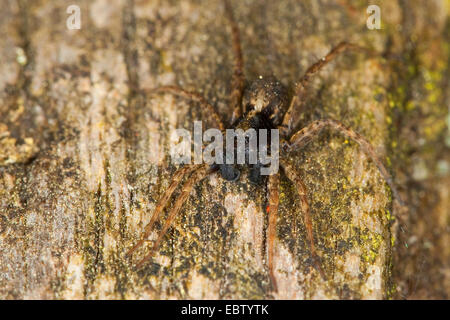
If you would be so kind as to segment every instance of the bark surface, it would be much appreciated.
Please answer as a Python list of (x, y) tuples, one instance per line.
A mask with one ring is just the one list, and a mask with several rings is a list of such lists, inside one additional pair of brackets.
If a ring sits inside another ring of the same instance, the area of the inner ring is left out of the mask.
[[(378, 50), (384, 57), (368, 57), (360, 53), (344, 54), (325, 68), (312, 82), (304, 109), (300, 110), (301, 127), (316, 119), (334, 118), (358, 131), (370, 141), (394, 176), (409, 209), (401, 209), (392, 202), (391, 194), (375, 166), (355, 143), (327, 130), (302, 151), (289, 158), (304, 179), (308, 191), (317, 249), (329, 281), (324, 281), (313, 267), (296, 190), (283, 174), (281, 178), (279, 222), (277, 228), (275, 268), (279, 291), (271, 293), (267, 268), (266, 232), (267, 228), (267, 187), (249, 185), (244, 174), (238, 183), (225, 182), (215, 174), (198, 183), (156, 255), (143, 269), (134, 270), (134, 262), (143, 257), (161, 228), (162, 218), (145, 247), (130, 261), (124, 255), (137, 241), (176, 169), (169, 159), (170, 135), (177, 128), (193, 129), (193, 120), (202, 119), (206, 129), (213, 121), (198, 105), (168, 94), (148, 95), (134, 89), (148, 89), (163, 85), (176, 85), (201, 92), (218, 110), (225, 121), (232, 115), (228, 107), (232, 66), (231, 36), (221, 1), (103, 0), (87, 1), (1, 0), (0, 26), (0, 299), (42, 298), (47, 299), (145, 298), (152, 299), (256, 299), (260, 298), (317, 299), (448, 298), (450, 294), (449, 199), (450, 174), (449, 57), (449, 2), (444, 0), (353, 1), (339, 0), (313, 1), (232, 1), (241, 34), (247, 80), (272, 74), (290, 88), (308, 67), (343, 39)], [(369, 30), (366, 25), (368, 4), (380, 5), (382, 30)], [(81, 7), (81, 30), (68, 30), (66, 8), (74, 3)]]

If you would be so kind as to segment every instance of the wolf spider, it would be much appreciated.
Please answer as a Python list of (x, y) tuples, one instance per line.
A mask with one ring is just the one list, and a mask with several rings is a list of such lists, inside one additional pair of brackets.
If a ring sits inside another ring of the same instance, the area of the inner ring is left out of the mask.
[[(225, 13), (231, 25), (232, 47), (234, 59), (234, 65), (231, 83), (230, 105), (233, 111), (229, 126), (234, 129), (240, 128), (245, 130), (249, 128), (260, 129), (279, 129), (281, 140), (280, 165), (288, 179), (292, 181), (296, 187), (299, 197), (313, 264), (323, 278), (326, 279), (315, 246), (311, 217), (307, 197), (307, 190), (295, 168), (285, 160), (291, 153), (304, 147), (325, 128), (333, 129), (359, 144), (362, 149), (372, 160), (391, 189), (396, 199), (401, 203), (401, 199), (390, 175), (369, 142), (358, 133), (335, 120), (327, 119), (315, 121), (292, 135), (292, 131), (298, 121), (293, 116), (293, 111), (304, 103), (304, 97), (311, 77), (340, 54), (347, 50), (369, 51), (365, 48), (346, 42), (341, 42), (324, 57), (309, 67), (304, 75), (295, 86), (294, 94), (290, 100), (287, 89), (273, 77), (256, 79), (245, 91), (244, 65), (240, 40), (240, 35), (229, 0), (224, 0)], [(149, 254), (137, 264), (137, 269), (151, 259), (177, 215), (188, 198), (194, 186), (206, 177), (214, 172), (219, 171), (224, 179), (230, 181), (236, 181), (241, 173), (236, 165), (217, 165), (195, 164), (184, 166), (177, 170), (172, 178), (172, 182), (159, 200), (149, 223), (145, 226), (142, 238), (128, 251), (127, 256), (132, 255), (143, 244), (150, 234), (155, 223), (184, 177), (189, 177), (181, 188), (181, 192), (169, 212), (168, 217), (157, 239), (154, 243)], [(268, 271), (273, 290), (278, 291), (274, 272), (274, 242), (276, 235), (276, 225), (279, 201), (279, 186), (280, 172), (268, 176), (268, 215), (267, 247), (268, 255)], [(165, 86), (148, 91), (152, 93), (170, 93), (198, 103), (209, 112), (219, 129), (223, 131), (225, 127), (214, 107), (198, 93), (185, 90), (175, 86)], [(249, 182), (258, 182), (260, 178), (255, 170), (250, 169)]]

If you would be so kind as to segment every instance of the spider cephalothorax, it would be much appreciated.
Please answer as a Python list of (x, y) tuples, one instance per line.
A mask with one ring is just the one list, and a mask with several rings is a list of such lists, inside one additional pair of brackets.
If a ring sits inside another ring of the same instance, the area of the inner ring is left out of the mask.
[[(160, 87), (151, 91), (151, 93), (168, 92), (197, 102), (209, 113), (219, 129), (224, 132), (226, 128), (247, 130), (251, 129), (277, 129), (279, 133), (280, 145), (279, 163), (283, 173), (296, 187), (300, 200), (301, 208), (312, 259), (316, 268), (322, 276), (326, 278), (316, 251), (306, 188), (299, 174), (288, 159), (293, 156), (293, 151), (299, 151), (325, 128), (332, 129), (356, 142), (375, 164), (390, 187), (396, 199), (402, 202), (391, 177), (369, 142), (358, 133), (335, 120), (330, 119), (316, 120), (293, 134), (298, 121), (294, 117), (294, 111), (304, 103), (304, 96), (311, 77), (342, 52), (349, 50), (368, 52), (368, 50), (346, 42), (341, 42), (324, 57), (307, 69), (294, 88), (291, 99), (286, 88), (273, 77), (260, 77), (245, 88), (245, 79), (243, 71), (243, 61), (238, 27), (234, 19), (232, 10), (228, 0), (224, 0), (225, 10), (231, 25), (234, 60), (234, 69), (231, 84), (230, 103), (231, 119), (224, 124), (213, 106), (198, 93), (187, 91), (179, 87), (172, 86)], [(187, 178), (181, 189), (180, 195), (175, 200), (169, 211), (167, 219), (149, 254), (138, 263), (138, 268), (151, 258), (190, 194), (194, 185), (212, 173), (219, 171), (225, 180), (234, 181), (240, 178), (240, 168), (236, 163), (215, 165), (201, 164), (185, 165), (176, 171), (169, 186), (159, 200), (149, 223), (145, 226), (142, 239), (126, 254), (130, 255), (143, 244), (163, 210), (167, 207), (174, 192), (185, 177)], [(267, 260), (268, 270), (273, 289), (277, 290), (276, 279), (274, 271), (274, 242), (276, 235), (276, 225), (278, 212), (280, 171), (268, 176), (268, 210), (269, 214), (267, 236)], [(249, 165), (245, 163), (240, 166), (249, 167), (249, 182), (261, 183), (260, 163)]]
[[(268, 143), (267, 148), (270, 149), (271, 133), (271, 129), (277, 129), (288, 106), (289, 99), (288, 94), (288, 90), (273, 76), (266, 77), (260, 76), (257, 80), (253, 81), (244, 91), (242, 106), (243, 114), (230, 126), (234, 129), (239, 129), (247, 133), (249, 129), (253, 129), (257, 132), (262, 129), (267, 131), (268, 137), (267, 141)], [(263, 180), (260, 171), (264, 164), (260, 162), (251, 164), (248, 160), (248, 140), (245, 149), (245, 155), (246, 163), (240, 166), (235, 163), (231, 164), (224, 164), (212, 166), (219, 169), (222, 177), (228, 181), (235, 181), (239, 178), (242, 167), (249, 167), (249, 172), (248, 179), (251, 183), (258, 184)], [(259, 143), (258, 137), (260, 136), (256, 135), (257, 139), (256, 142)], [(233, 152), (237, 152), (234, 147)], [(224, 153), (228, 152), (225, 149)]]

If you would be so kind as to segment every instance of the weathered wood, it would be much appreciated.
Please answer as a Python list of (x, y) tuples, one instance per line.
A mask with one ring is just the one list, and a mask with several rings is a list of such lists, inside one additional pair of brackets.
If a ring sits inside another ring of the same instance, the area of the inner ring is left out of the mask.
[[(265, 245), (267, 188), (250, 186), (244, 178), (238, 183), (228, 183), (215, 174), (198, 184), (152, 262), (139, 271), (132, 266), (151, 246), (151, 241), (130, 260), (124, 255), (138, 240), (153, 211), (158, 198), (167, 187), (176, 168), (169, 162), (170, 133), (177, 128), (192, 128), (194, 119), (204, 119), (205, 126), (211, 123), (194, 105), (170, 95), (145, 95), (134, 88), (150, 89), (160, 85), (177, 85), (202, 92), (226, 120), (232, 114), (227, 107), (232, 67), (231, 36), (221, 1), (140, 1), (114, 0), (78, 1), (82, 11), (82, 30), (66, 29), (67, 8), (73, 1), (3, 1), (0, 20), (0, 298), (128, 298), (215, 298), (276, 298), (295, 299), (403, 297), (408, 279), (400, 275), (403, 265), (414, 271), (418, 255), (402, 250), (404, 235), (396, 242), (397, 229), (419, 219), (413, 213), (426, 211), (427, 201), (414, 200), (417, 191), (406, 187), (416, 163), (426, 161), (426, 167), (448, 159), (448, 148), (436, 148), (431, 157), (418, 150), (417, 161), (408, 159), (408, 152), (417, 146), (417, 140), (411, 140), (411, 121), (430, 125), (427, 121), (436, 121), (428, 131), (425, 127), (418, 134), (429, 146), (445, 140), (445, 102), (448, 96), (448, 19), (444, 1), (381, 1), (383, 30), (367, 30), (366, 2), (355, 5), (347, 1), (240, 1), (232, 1), (241, 33), (247, 79), (273, 74), (287, 85), (293, 85), (307, 67), (343, 39), (384, 52), (387, 59), (352, 53), (338, 58), (313, 80), (301, 124), (330, 116), (363, 133), (394, 173), (413, 212), (398, 211), (376, 167), (354, 143), (328, 131), (290, 159), (300, 172), (309, 191), (316, 246), (329, 280), (325, 282), (313, 267), (295, 188), (285, 177), (281, 177), (280, 206), (275, 269), (279, 293), (270, 292)], [(448, 224), (447, 172), (440, 176), (440, 194), (431, 207), (442, 231), (433, 244), (441, 247), (440, 270), (442, 278), (449, 269), (444, 260), (450, 255), (444, 240)], [(438, 278), (433, 284), (433, 291), (448, 295), (450, 286)], [(424, 232), (411, 228), (409, 232), (425, 237)], [(431, 190), (438, 187), (431, 182), (425, 186)], [(393, 293), (398, 282), (398, 297)]]

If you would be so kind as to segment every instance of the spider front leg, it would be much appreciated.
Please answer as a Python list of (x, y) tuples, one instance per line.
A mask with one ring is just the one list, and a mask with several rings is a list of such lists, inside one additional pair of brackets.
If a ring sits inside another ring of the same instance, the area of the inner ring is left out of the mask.
[(286, 160), (280, 159), (280, 164), (289, 180), (293, 182), (296, 187), (298, 193), (300, 198), (301, 210), (304, 218), (304, 222), (306, 229), (307, 236), (310, 248), (312, 258), (314, 266), (319, 272), (322, 278), (325, 280), (327, 279), (325, 274), (322, 268), (319, 256), (317, 255), (315, 245), (313, 233), (312, 219), (311, 218), (309, 205), (307, 197), (307, 193), (306, 188), (301, 178), (297, 172)]
[(292, 129), (296, 127), (297, 123), (294, 123), (293, 114), (296, 107), (297, 103), (302, 104), (305, 102), (305, 93), (311, 77), (318, 72), (329, 63), (335, 59), (338, 55), (348, 50), (359, 51), (365, 52), (373, 56), (374, 52), (369, 49), (350, 43), (343, 41), (333, 48), (330, 51), (327, 55), (309, 67), (303, 76), (295, 86), (295, 92), (293, 96), (289, 106), (284, 116), (283, 121), (281, 127), (281, 133), (285, 136), (289, 136)]
[(318, 136), (321, 130), (327, 127), (333, 129), (359, 144), (362, 149), (372, 160), (375, 163), (384, 179), (389, 186), (396, 200), (404, 207), (404, 203), (395, 185), (391, 176), (376, 153), (372, 145), (358, 133), (335, 120), (327, 119), (325, 120), (321, 120), (315, 121), (299, 131), (292, 136), (289, 142), (290, 144), (286, 149), (289, 151), (297, 150), (302, 148), (308, 144), (314, 137)]
[(180, 211), (183, 205), (187, 200), (194, 186), (210, 174), (216, 170), (211, 168), (209, 165), (202, 165), (196, 169), (185, 183), (182, 188), (181, 193), (175, 202), (168, 215), (168, 217), (162, 229), (149, 254), (140, 261), (136, 266), (138, 268), (142, 267), (153, 255), (156, 250), (158, 249), (159, 245), (173, 222), (176, 216)]
[(274, 244), (276, 236), (276, 225), (278, 213), (279, 195), (279, 173), (277, 173), (269, 176), (268, 188), (269, 196), (269, 207), (268, 230), (268, 234), (267, 238), (268, 246), (268, 265), (269, 275), (273, 289), (276, 293), (278, 290), (276, 280), (274, 273)]
[(232, 37), (232, 49), (234, 57), (234, 61), (233, 74), (231, 83), (231, 87), (230, 104), (233, 111), (230, 125), (232, 124), (242, 115), (244, 111), (241, 106), (243, 93), (245, 84), (244, 67), (243, 57), (242, 52), (239, 29), (235, 20), (230, 2), (228, 0), (224, 0), (225, 13), (231, 25)]
[(182, 179), (186, 176), (191, 174), (194, 170), (200, 167), (200, 165), (186, 165), (177, 170), (171, 179), (172, 181), (168, 188), (158, 202), (155, 209), (151, 219), (149, 223), (145, 226), (143, 235), (140, 241), (127, 252), (125, 256), (131, 256), (138, 248), (142, 246), (150, 234), (153, 226), (156, 221), (160, 215), (162, 211), (166, 206), (173, 193), (180, 183)]

